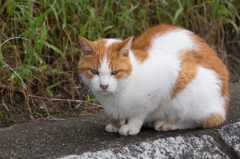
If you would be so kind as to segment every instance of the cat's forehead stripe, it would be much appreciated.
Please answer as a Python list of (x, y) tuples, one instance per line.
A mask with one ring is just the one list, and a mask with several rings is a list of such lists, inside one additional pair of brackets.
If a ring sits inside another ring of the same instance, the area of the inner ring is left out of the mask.
[(113, 39), (107, 39), (106, 46), (106, 48), (110, 46), (111, 44), (115, 42), (119, 41), (121, 40)]
[(97, 53), (98, 59), (99, 61), (97, 62), (98, 64), (99, 69), (101, 67), (101, 63), (102, 65), (105, 57), (107, 59), (107, 61), (111, 59), (112, 57), (111, 52), (107, 51), (107, 49), (113, 50), (112, 49), (114, 48), (114, 44), (117, 42), (120, 42), (120, 40), (114, 39), (102, 39), (95, 41), (95, 44), (97, 48), (96, 55)]
[(105, 52), (107, 40), (105, 39), (101, 39), (99, 40), (98, 40), (94, 42), (95, 46), (95, 54), (94, 58), (95, 56), (95, 62), (93, 63), (97, 64), (97, 67), (100, 68), (102, 62), (105, 55)]

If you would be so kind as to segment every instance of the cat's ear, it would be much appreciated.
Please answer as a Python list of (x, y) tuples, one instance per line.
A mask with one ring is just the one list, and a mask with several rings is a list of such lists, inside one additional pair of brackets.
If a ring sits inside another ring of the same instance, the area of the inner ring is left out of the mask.
[(132, 36), (128, 38), (123, 41), (119, 44), (119, 48), (120, 52), (119, 53), (121, 57), (127, 57), (129, 54), (130, 49), (132, 40), (134, 36)]
[(82, 56), (90, 55), (94, 53), (93, 42), (90, 41), (80, 36), (79, 37), (81, 48), (81, 52)]

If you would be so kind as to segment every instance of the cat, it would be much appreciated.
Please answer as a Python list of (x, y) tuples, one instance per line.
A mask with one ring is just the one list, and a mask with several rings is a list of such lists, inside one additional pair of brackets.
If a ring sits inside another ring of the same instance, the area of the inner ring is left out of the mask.
[(146, 125), (153, 128), (158, 131), (166, 131), (180, 129), (189, 129), (201, 127), (206, 129), (218, 126), (224, 122), (228, 107), (229, 97), (229, 91), (228, 87), (229, 75), (227, 68), (211, 47), (201, 38), (195, 34), (179, 27), (166, 24), (162, 24), (147, 30), (132, 43), (133, 36), (122, 41), (115, 39), (102, 39), (92, 42), (80, 36), (81, 56), (78, 66), (79, 73), (83, 81), (88, 85), (98, 101), (101, 103), (108, 118), (108, 123), (106, 127), (106, 131), (111, 132), (117, 132), (122, 135), (135, 135), (139, 133), (142, 126)]

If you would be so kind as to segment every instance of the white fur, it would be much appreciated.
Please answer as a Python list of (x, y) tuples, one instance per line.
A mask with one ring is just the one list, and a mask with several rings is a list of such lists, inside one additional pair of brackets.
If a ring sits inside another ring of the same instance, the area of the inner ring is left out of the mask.
[(107, 57), (106, 53), (101, 64), (101, 66), (99, 70), (97, 71), (99, 71), (99, 75), (100, 85), (109, 85), (109, 82), (111, 71), (108, 66)]
[[(123, 135), (134, 135), (139, 133), (140, 129), (144, 122), (150, 122), (159, 121), (155, 127), (156, 130), (165, 130), (163, 125), (166, 123), (160, 121), (167, 121), (168, 124), (172, 125), (172, 129), (179, 129), (194, 128), (199, 126), (198, 120), (208, 117), (211, 113), (219, 113), (225, 117), (224, 100), (221, 95), (221, 84), (215, 72), (214, 71), (200, 66), (197, 76), (193, 81), (189, 83), (185, 89), (173, 99), (171, 99), (172, 90), (177, 80), (180, 69), (181, 62), (179, 58), (179, 52), (183, 50), (193, 50), (198, 48), (190, 36), (191, 32), (183, 30), (178, 31), (172, 31), (160, 36), (156, 36), (153, 40), (152, 47), (148, 50), (150, 57), (142, 63), (138, 62), (131, 51), (129, 55), (132, 63), (132, 74), (126, 79), (119, 81), (112, 77), (106, 58), (103, 60), (101, 68), (99, 70), (99, 76), (95, 76), (91, 81), (83, 76), (83, 79), (91, 88), (96, 97), (103, 107), (107, 115), (114, 119), (126, 119), (128, 122), (119, 129), (119, 133)], [(109, 86), (106, 92), (104, 94), (98, 84), (108, 84)], [(118, 128), (112, 127), (108, 125), (107, 130), (118, 131)], [(116, 40), (110, 39), (107, 43), (107, 47)]]
[(107, 47), (113, 43), (114, 42), (119, 41), (121, 40), (113, 39), (108, 39), (106, 44), (106, 48)]
[(106, 131), (109, 132), (119, 132), (119, 127), (114, 125), (110, 123), (106, 126)]

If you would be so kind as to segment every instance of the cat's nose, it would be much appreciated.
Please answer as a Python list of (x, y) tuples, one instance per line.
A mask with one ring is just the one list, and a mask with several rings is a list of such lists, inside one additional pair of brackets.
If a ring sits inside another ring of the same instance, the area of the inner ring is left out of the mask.
[(99, 86), (103, 89), (101, 90), (106, 90), (108, 86), (109, 85), (101, 85)]

